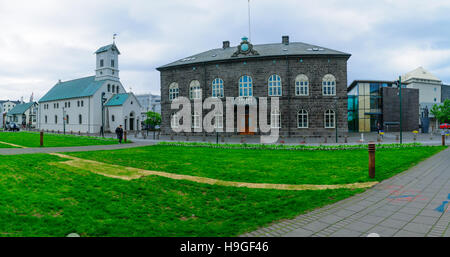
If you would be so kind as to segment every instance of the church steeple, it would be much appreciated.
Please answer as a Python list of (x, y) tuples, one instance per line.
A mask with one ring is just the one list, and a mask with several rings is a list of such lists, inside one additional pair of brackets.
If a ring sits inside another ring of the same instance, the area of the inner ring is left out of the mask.
[(120, 52), (114, 42), (114, 43), (100, 48), (95, 52), (96, 56), (96, 80), (105, 80), (107, 79), (119, 81), (119, 70), (118, 55), (120, 55)]

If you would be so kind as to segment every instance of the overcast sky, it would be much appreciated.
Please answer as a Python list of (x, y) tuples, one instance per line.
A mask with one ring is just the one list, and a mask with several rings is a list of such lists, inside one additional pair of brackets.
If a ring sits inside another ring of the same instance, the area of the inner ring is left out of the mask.
[[(0, 0), (0, 99), (19, 99), (22, 95), (27, 102), (33, 91), (37, 101), (60, 79), (64, 81), (95, 74), (95, 51), (100, 47), (111, 43), (113, 34), (118, 33), (116, 43), (121, 52), (119, 63), (121, 82), (128, 91), (131, 86), (133, 93), (147, 93), (160, 94), (159, 73), (155, 68), (179, 59), (214, 48), (220, 48), (223, 40), (230, 40), (232, 47), (239, 43), (241, 37), (248, 34), (247, 0), (123, 0), (69, 0)], [(348, 83), (356, 79), (379, 79), (394, 80), (400, 75), (421, 66), (433, 73), (445, 82), (450, 82), (450, 0), (444, 0), (305, 0), (251, 0), (252, 44), (281, 43), (281, 35), (289, 35), (291, 40), (317, 45), (353, 54), (348, 63)]]

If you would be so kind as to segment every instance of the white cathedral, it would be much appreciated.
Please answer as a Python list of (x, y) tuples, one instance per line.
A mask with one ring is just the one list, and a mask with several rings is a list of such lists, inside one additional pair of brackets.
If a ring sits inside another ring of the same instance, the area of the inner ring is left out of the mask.
[(119, 69), (118, 56), (120, 53), (115, 43), (109, 45), (102, 47), (95, 52), (96, 56), (96, 72), (95, 76), (86, 77), (63, 82), (61, 80), (39, 100), (38, 129), (45, 130), (62, 131), (78, 133), (100, 133), (102, 126), (105, 132), (114, 132), (116, 128), (121, 124), (125, 131), (141, 130), (140, 111), (140, 104), (133, 93), (127, 93), (120, 81), (119, 76)]

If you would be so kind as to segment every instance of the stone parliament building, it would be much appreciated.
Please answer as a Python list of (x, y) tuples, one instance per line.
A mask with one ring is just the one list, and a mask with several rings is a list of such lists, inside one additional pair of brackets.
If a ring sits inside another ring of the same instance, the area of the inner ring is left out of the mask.
[[(176, 135), (171, 126), (178, 117), (174, 114), (180, 110), (171, 110), (171, 101), (180, 96), (188, 97), (192, 102), (196, 99), (205, 99), (209, 97), (217, 97), (222, 99), (225, 113), (225, 97), (243, 98), (254, 97), (257, 102), (259, 97), (266, 97), (270, 106), (270, 97), (279, 97), (279, 110), (268, 108), (267, 113), (267, 120), (272, 128), (279, 128), (280, 135), (292, 137), (301, 136), (320, 136), (335, 135), (337, 129), (340, 137), (348, 133), (347, 114), (347, 62), (351, 55), (346, 53), (313, 45), (297, 42), (289, 42), (289, 36), (283, 36), (281, 43), (270, 44), (252, 45), (246, 37), (242, 38), (242, 42), (236, 47), (231, 47), (229, 41), (224, 41), (222, 48), (214, 49), (179, 60), (157, 68), (161, 77), (161, 106), (162, 118), (161, 131), (163, 135)], [(237, 117), (235, 105), (234, 126), (237, 127), (239, 118), (245, 119), (245, 133), (239, 132), (237, 128), (232, 132), (223, 132), (228, 136), (242, 134), (261, 134), (257, 129), (255, 133), (249, 133), (248, 106), (244, 117)], [(192, 127), (197, 128), (208, 111), (204, 109), (203, 113), (192, 113)], [(218, 128), (226, 128), (226, 117), (216, 117)], [(189, 132), (182, 135), (202, 135), (206, 132)], [(239, 103), (235, 100), (234, 105)]]

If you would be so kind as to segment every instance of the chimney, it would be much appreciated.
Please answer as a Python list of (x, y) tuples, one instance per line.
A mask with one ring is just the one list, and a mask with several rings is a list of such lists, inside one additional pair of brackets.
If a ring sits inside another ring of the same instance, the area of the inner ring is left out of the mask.
[(282, 36), (282, 44), (287, 45), (289, 45), (289, 36)]
[(229, 48), (230, 46), (230, 41), (223, 41), (223, 49)]

